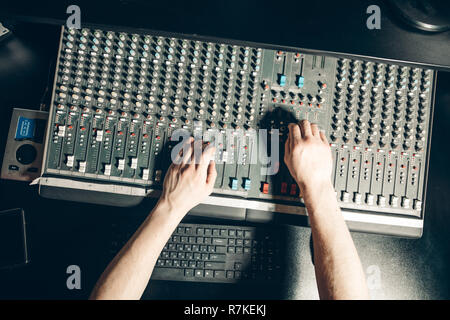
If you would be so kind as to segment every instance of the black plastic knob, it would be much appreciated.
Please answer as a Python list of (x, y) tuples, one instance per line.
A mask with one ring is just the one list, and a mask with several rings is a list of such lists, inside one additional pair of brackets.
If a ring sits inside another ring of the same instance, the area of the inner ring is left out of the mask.
[(35, 147), (30, 144), (24, 144), (17, 149), (16, 154), (16, 158), (19, 163), (26, 165), (30, 164), (36, 159), (37, 153)]

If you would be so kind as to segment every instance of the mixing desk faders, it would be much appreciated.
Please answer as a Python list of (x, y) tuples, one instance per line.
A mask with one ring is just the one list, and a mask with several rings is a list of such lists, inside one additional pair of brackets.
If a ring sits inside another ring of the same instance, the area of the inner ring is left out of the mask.
[[(216, 143), (217, 178), (213, 195), (205, 201), (206, 211), (213, 213), (215, 207), (236, 209), (238, 218), (250, 220), (260, 212), (305, 213), (299, 189), (283, 163), (283, 151), (288, 123), (306, 119), (316, 123), (326, 132), (332, 149), (334, 162), (332, 178), (343, 213), (352, 229), (416, 237), (422, 234), (426, 182), (436, 75), (433, 71), (414, 67), (269, 49), (178, 37), (84, 29), (79, 30), (63, 28), (54, 85), (40, 190), (42, 196), (119, 205), (132, 205), (160, 189), (173, 146), (178, 141), (171, 136), (179, 129), (184, 129), (195, 137)], [(261, 132), (267, 132), (267, 139), (261, 139)], [(222, 216), (227, 217), (227, 210), (220, 209)], [(263, 148), (267, 153), (265, 157), (260, 156)]]

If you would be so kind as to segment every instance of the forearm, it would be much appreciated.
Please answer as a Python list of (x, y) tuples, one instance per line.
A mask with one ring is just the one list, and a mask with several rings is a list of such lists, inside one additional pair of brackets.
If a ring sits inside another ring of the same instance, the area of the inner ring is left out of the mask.
[(90, 299), (139, 299), (144, 291), (152, 272), (157, 259), (162, 249), (170, 236), (180, 221), (180, 217), (184, 216), (171, 207), (165, 202), (159, 202), (137, 231), (111, 262), (98, 281), (91, 295)]
[(313, 189), (304, 188), (304, 198), (310, 220), (313, 240), (315, 268), (319, 294), (322, 299), (368, 299), (368, 293), (364, 273), (355, 247), (337, 202), (333, 187), (330, 182), (311, 188)]

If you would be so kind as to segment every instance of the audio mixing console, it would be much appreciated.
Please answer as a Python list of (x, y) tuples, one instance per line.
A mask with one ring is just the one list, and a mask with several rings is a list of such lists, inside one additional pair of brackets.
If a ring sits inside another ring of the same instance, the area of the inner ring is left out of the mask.
[[(306, 119), (318, 124), (327, 134), (334, 158), (333, 181), (340, 205), (352, 229), (419, 237), (422, 229), (435, 78), (434, 71), (415, 67), (309, 54), (303, 52), (274, 50), (189, 38), (85, 29), (79, 30), (63, 28), (54, 85), (40, 190), (42, 196), (126, 206), (138, 203), (147, 194), (157, 194), (170, 161), (171, 149), (177, 141), (170, 136), (178, 129), (185, 129), (195, 137), (214, 142), (219, 146), (216, 158), (218, 175), (213, 195), (205, 201), (208, 212), (214, 213), (214, 205), (241, 210), (243, 220), (258, 216), (259, 212), (305, 213), (299, 190), (282, 161), (288, 123)], [(280, 137), (278, 160), (271, 151), (273, 134)], [(261, 149), (269, 149), (271, 163), (264, 163), (259, 155)], [(267, 145), (261, 142), (258, 129), (268, 129)], [(276, 175), (269, 173), (272, 168), (279, 169)], [(221, 215), (227, 218), (227, 209)]]

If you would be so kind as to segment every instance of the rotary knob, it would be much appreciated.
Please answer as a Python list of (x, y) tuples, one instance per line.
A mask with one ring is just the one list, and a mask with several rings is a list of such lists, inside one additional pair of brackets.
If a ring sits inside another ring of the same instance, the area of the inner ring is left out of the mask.
[(403, 149), (405, 150), (409, 150), (411, 146), (411, 142), (409, 140), (405, 140), (403, 144)]
[(16, 158), (19, 163), (26, 165), (30, 164), (36, 159), (37, 153), (35, 147), (30, 144), (24, 144), (19, 147), (16, 152)]

